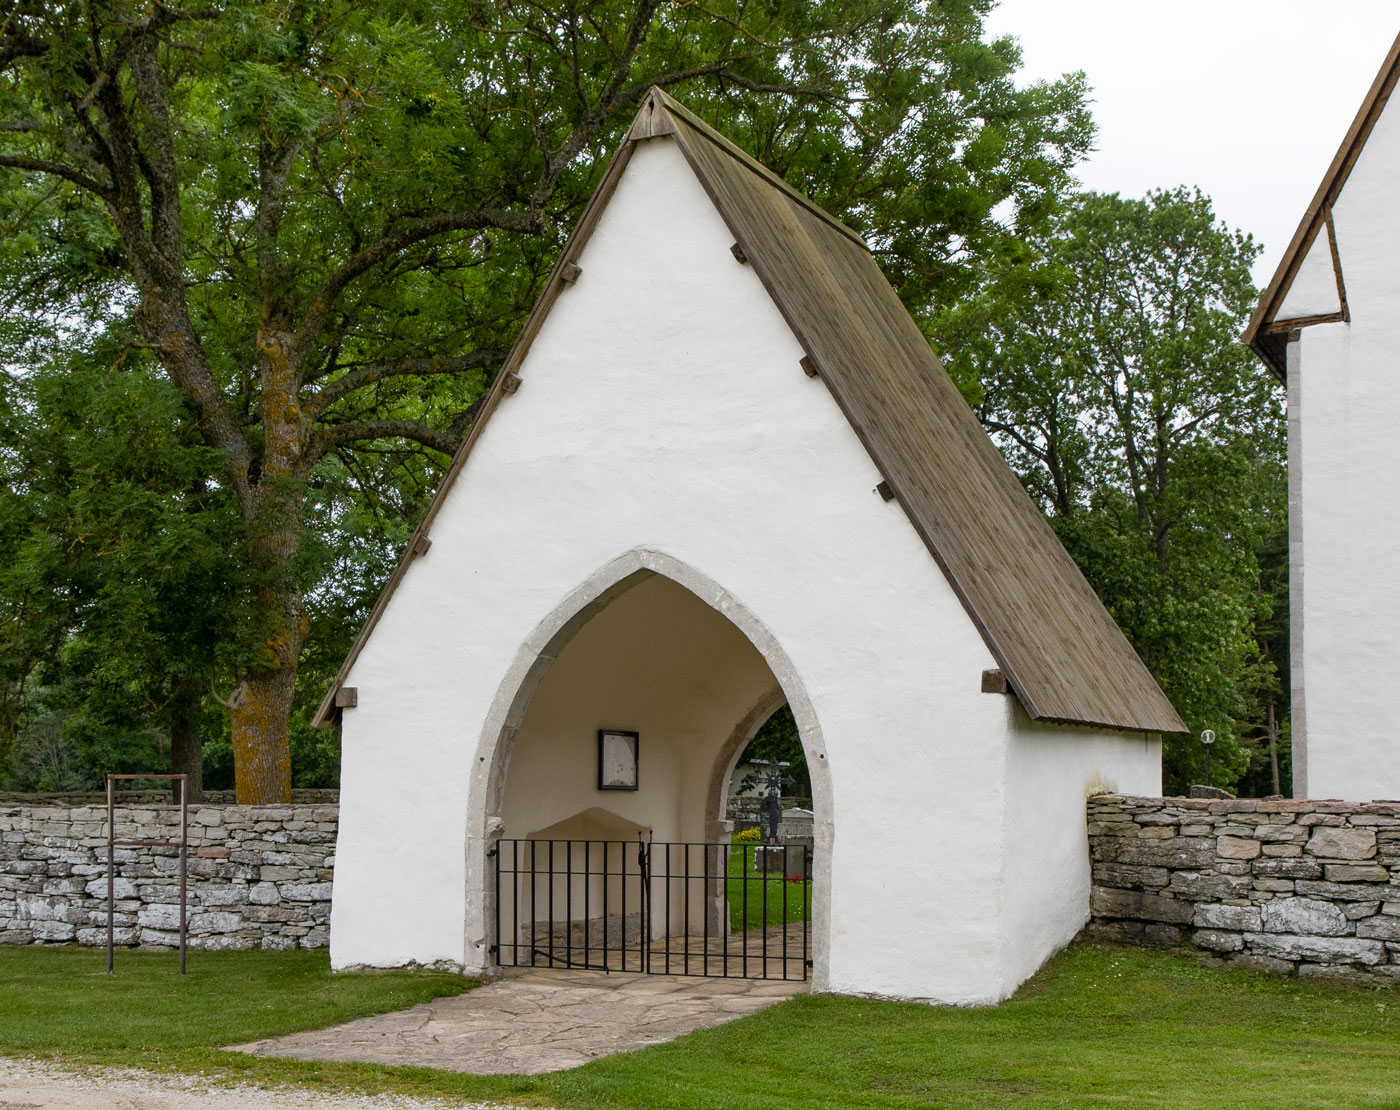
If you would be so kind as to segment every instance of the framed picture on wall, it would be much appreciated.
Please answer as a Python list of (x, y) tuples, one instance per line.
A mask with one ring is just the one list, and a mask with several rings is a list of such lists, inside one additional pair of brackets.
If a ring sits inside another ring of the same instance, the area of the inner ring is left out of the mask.
[(638, 790), (639, 734), (634, 731), (611, 730), (598, 730), (598, 789), (603, 790)]

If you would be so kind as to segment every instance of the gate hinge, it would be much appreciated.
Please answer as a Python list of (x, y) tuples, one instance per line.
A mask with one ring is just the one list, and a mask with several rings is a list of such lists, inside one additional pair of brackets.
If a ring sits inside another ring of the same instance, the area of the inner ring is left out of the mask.
[(487, 854), (488, 858), (494, 858), (497, 854), (497, 847), (492, 847), (488, 849)]
[[(499, 950), (499, 946), (497, 944), (493, 944), (489, 946), (488, 951), (489, 954), (497, 954)], [(809, 963), (810, 966), (810, 960)]]

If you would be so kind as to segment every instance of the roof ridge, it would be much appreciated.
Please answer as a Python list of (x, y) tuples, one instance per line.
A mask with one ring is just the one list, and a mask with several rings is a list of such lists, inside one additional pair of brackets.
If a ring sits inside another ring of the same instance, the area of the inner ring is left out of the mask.
[(653, 86), (647, 96), (659, 96), (668, 113), (679, 116), (682, 121), (768, 183), (784, 192), (788, 197), (851, 239), (865, 250), (870, 249), (863, 237), (788, 182), (724, 136), (659, 86)]

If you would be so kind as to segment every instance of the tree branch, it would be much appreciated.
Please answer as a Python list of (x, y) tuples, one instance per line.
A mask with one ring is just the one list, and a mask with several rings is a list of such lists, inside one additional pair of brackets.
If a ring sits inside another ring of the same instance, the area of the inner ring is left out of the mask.
[(489, 391), (483, 393), (454, 419), (449, 426), (450, 432), (460, 438), (465, 436), (467, 432), (472, 426), (490, 394)]
[(362, 244), (359, 227), (346, 208), (343, 200), (324, 171), (319, 156), (319, 144), (311, 144), (309, 151), (309, 162), (322, 186), (325, 194), (339, 212), (350, 234), (352, 252), (359, 250)]
[(617, 59), (613, 77), (605, 91), (599, 99), (598, 106), (610, 112), (617, 102), (619, 94), (630, 71), (637, 52), (646, 39), (656, 12), (661, 5), (661, 0), (641, 0), (634, 14), (623, 49)]
[(357, 251), (325, 281), (312, 301), (294, 341), (292, 357), (296, 366), (303, 363), (340, 295), (357, 278), (411, 246), (428, 239), (455, 231), (491, 228), (527, 234), (541, 231), (544, 225), (543, 213), (536, 211), (521, 213), (507, 209), (478, 208), (443, 213), (419, 219)]
[(386, 378), (411, 375), (422, 376), (457, 373), (497, 363), (503, 360), (506, 354), (505, 349), (489, 348), (476, 351), (464, 356), (406, 358), (368, 362), (352, 369), (311, 396), (302, 406), (303, 415), (310, 419), (315, 420), (328, 408), (351, 393)]
[(75, 168), (58, 162), (21, 156), (0, 155), (0, 166), (34, 171), (60, 177), (69, 181), (105, 200), (114, 200), (115, 194), (113, 190)]
[(151, 237), (156, 247), (175, 269), (179, 270), (183, 236), (180, 206), (179, 178), (174, 149), (174, 129), (162, 74), (155, 55), (155, 39), (143, 37), (131, 54), (130, 69), (137, 92), (151, 120), (148, 135), (150, 142), (149, 167), (142, 165), (151, 193)]
[(461, 437), (406, 419), (381, 419), (345, 423), (320, 428), (313, 437), (305, 458), (306, 466), (332, 448), (356, 442), (395, 438), (408, 439), (448, 455), (453, 454), (461, 442)]
[(729, 65), (745, 56), (735, 56), (717, 62), (674, 71), (648, 79), (629, 88), (619, 96), (619, 103), (625, 103), (638, 98), (650, 87), (657, 86), (664, 88), (699, 77), (710, 76), (719, 77), (747, 91), (811, 97), (833, 104), (847, 102), (847, 98), (835, 95), (829, 90), (817, 86), (777, 84), (755, 81), (731, 69)]
[(626, 94), (620, 92), (630, 73), (635, 56), (646, 37), (661, 0), (640, 0), (629, 27), (626, 43), (617, 57), (613, 75), (607, 87), (594, 105), (589, 104), (583, 90), (576, 51), (572, 63), (576, 95), (584, 112), (583, 118), (556, 152), (546, 160), (546, 167), (531, 197), (532, 208), (542, 209), (562, 173), (577, 155), (598, 132), (619, 104), (627, 103), (641, 95), (641, 86), (635, 87)]
[(46, 41), (33, 38), (22, 31), (6, 25), (0, 32), (0, 73), (4, 72), (19, 57), (41, 57), (48, 51), (49, 45)]
[(145, 41), (147, 35), (173, 25), (183, 18), (196, 19), (202, 17), (195, 13), (181, 13), (157, 4), (157, 10), (144, 21), (134, 25), (128, 25), (128, 29), (111, 53), (103, 60), (100, 51), (100, 37), (94, 24), (93, 51), (99, 63), (99, 68), (86, 92), (74, 107), (79, 114), (90, 107), (116, 76), (121, 66), (134, 46)]
[(258, 199), (254, 224), (258, 277), (262, 298), (264, 320), (273, 317), (273, 301), (281, 295), (283, 268), (278, 242), (281, 222), (284, 214), (287, 181), (302, 147), (302, 142), (290, 142), (280, 148), (265, 133), (260, 136), (258, 154)]

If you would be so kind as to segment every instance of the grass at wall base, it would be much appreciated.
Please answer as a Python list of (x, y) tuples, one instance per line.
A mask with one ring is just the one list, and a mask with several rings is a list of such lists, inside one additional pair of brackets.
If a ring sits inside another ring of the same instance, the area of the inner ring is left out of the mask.
[(332, 976), (324, 953), (191, 953), (189, 976), (177, 976), (173, 954), (124, 952), (109, 979), (100, 949), (0, 947), (0, 1052), (70, 1065), (119, 1065), (304, 1089), (396, 1093), (583, 1108), (660, 1107), (731, 1110), (808, 1107), (1232, 1107), (1400, 1107), (1400, 990), (1302, 982), (1203, 967), (1185, 955), (1075, 944), (999, 1008), (961, 1009), (830, 996), (801, 998), (728, 1025), (552, 1076), (480, 1078), (424, 1069), (257, 1059), (219, 1051), (217, 1046), (333, 1023), (463, 990), (463, 980), (445, 973), (396, 971)]

